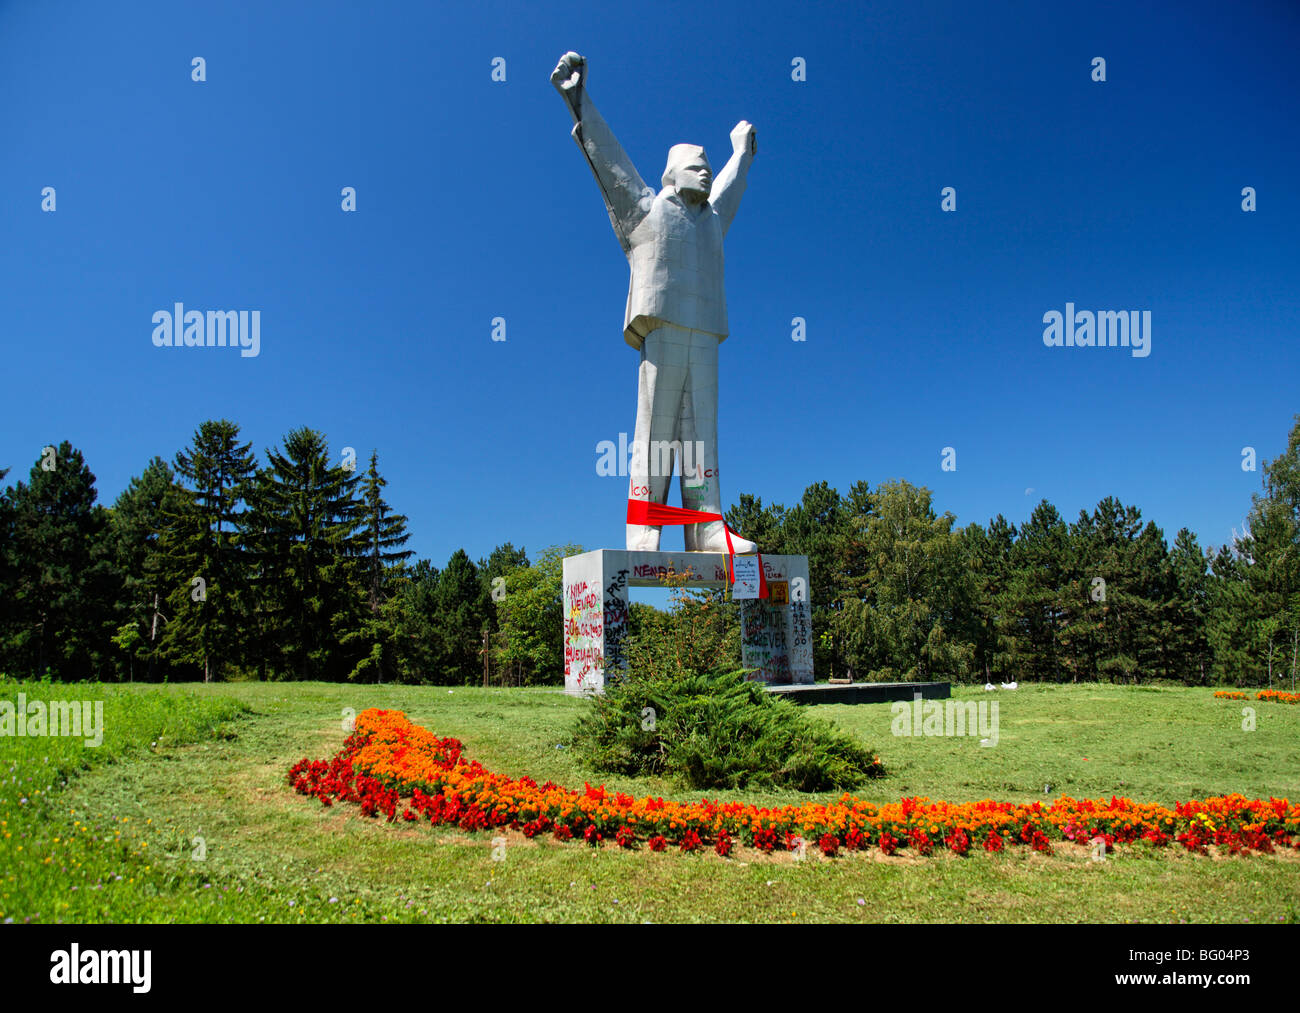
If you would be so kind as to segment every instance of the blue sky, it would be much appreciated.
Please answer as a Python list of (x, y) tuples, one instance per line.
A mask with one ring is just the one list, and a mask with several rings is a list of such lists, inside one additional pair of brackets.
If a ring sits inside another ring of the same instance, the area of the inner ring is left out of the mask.
[[(738, 119), (756, 124), (759, 150), (726, 251), (731, 335), (720, 350), (720, 454), (724, 500), (746, 492), (791, 505), (809, 483), (902, 478), (928, 486), (962, 524), (1002, 514), (1019, 523), (1046, 496), (1070, 519), (1108, 494), (1137, 505), (1172, 537), (1184, 525), (1215, 545), (1239, 528), (1261, 476), (1241, 470), (1242, 447), (1275, 457), (1300, 407), (1297, 180), (1300, 13), (1294, 4), (869, 4), (425, 4), (0, 3), (0, 329), (8, 353), (0, 409), (0, 464), (23, 476), (46, 444), (66, 438), (83, 450), (108, 504), (155, 453), (170, 459), (205, 418), (232, 417), (261, 453), (300, 424), (324, 430), (334, 449), (378, 450), (391, 504), (411, 517), (412, 548), (440, 565), (460, 545), (477, 559), (497, 544), (621, 546), (626, 480), (596, 476), (596, 442), (633, 430), (637, 357), (620, 336), (628, 269), (548, 74), (566, 49), (588, 57), (590, 93), (647, 180), (657, 181), (671, 143), (701, 142), (720, 168)], [(261, 353), (153, 347), (151, 314), (180, 300), (189, 308), (261, 310)], [(1152, 311), (1152, 351), (1044, 347), (1042, 315), (1069, 302), (1081, 309)], [(358, 211), (340, 210), (342, 187), (356, 187)], [(1258, 211), (1242, 212), (1242, 187), (1256, 188)], [(939, 210), (944, 186), (956, 188), (957, 211)], [(1092, 57), (1107, 59), (1105, 83), (1091, 81)], [(807, 341), (791, 341), (793, 317), (807, 319)], [(194, 56), (206, 59), (206, 82), (190, 81)], [(45, 186), (56, 187), (57, 211), (40, 210)], [(506, 318), (506, 341), (491, 341), (492, 318)], [(957, 471), (940, 470), (946, 446), (956, 448)], [(806, 82), (791, 80), (793, 58), (806, 60)], [(506, 81), (492, 81), (493, 58), (505, 58)]]

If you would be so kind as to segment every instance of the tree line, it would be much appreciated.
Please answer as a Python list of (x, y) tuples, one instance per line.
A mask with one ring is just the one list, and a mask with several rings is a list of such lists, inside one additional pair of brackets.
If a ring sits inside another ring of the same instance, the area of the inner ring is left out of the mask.
[(1297, 415), (1285, 452), (1263, 466), (1263, 490), (1254, 496), (1245, 531), (1228, 544), (1203, 549), (1186, 527), (1168, 544), (1162, 530), (1133, 507), (1109, 496), (1070, 523), (1045, 499), (1019, 528), (1002, 517), (957, 528), (953, 514), (935, 512), (930, 490), (897, 480), (874, 489), (858, 481), (843, 496), (824, 482), (809, 487), (791, 509), (742, 494), (727, 523), (772, 552), (809, 556), (816, 671), (873, 680), (1086, 681), (1270, 684), (1284, 678), (1295, 684), (1300, 656), (1300, 419)]
[[(83, 454), (67, 442), (45, 448), (28, 475), (0, 493), (0, 672), (72, 680), (270, 679), (467, 684), (482, 681), (486, 667), (498, 681), (558, 683), (563, 677), (561, 563), (578, 545), (552, 546), (532, 561), (508, 541), (476, 563), (459, 548), (441, 569), (407, 551), (407, 518), (388, 505), (376, 453), (365, 470), (332, 458), (324, 435), (309, 428), (294, 429), (260, 461), (231, 420), (205, 421), (170, 462), (155, 456), (109, 508), (101, 505)], [(1192, 684), (1295, 682), (1300, 651), (1300, 419), (1298, 415), (1285, 452), (1263, 466), (1263, 490), (1253, 497), (1247, 530), (1226, 545), (1203, 549), (1186, 528), (1169, 544), (1160, 528), (1111, 496), (1070, 523), (1045, 499), (1019, 527), (1002, 517), (958, 528), (953, 514), (936, 512), (930, 490), (901, 481), (853, 484), (845, 494), (817, 482), (789, 509), (743, 493), (726, 520), (768, 552), (808, 555), (817, 674), (880, 680), (1177, 681)], [(634, 603), (631, 633), (659, 628), (648, 607)]]
[(27, 478), (5, 489), (0, 501), (0, 668), (11, 675), (132, 681), (252, 678), (469, 683), (482, 674), (484, 635), (499, 664), (520, 666), (532, 645), (502, 644), (492, 600), (493, 579), (530, 566), (525, 553), (506, 543), (475, 565), (462, 548), (440, 569), (423, 559), (412, 563), (406, 519), (387, 503), (376, 453), (365, 471), (331, 457), (324, 435), (307, 427), (292, 430), (260, 463), (233, 421), (205, 421), (171, 462), (155, 456), (108, 509), (97, 503), (95, 480), (81, 452), (66, 442), (45, 448)]

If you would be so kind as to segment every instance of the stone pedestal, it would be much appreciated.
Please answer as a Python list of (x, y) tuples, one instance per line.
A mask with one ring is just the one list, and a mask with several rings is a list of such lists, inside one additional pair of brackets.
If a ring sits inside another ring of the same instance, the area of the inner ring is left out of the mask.
[[(660, 578), (671, 570), (688, 576), (687, 587), (726, 587), (726, 554), (662, 551), (596, 550), (563, 560), (563, 588), (565, 657), (565, 692), (573, 696), (602, 691), (607, 678), (614, 678), (626, 664), (629, 587), (664, 586)], [(748, 678), (772, 685), (814, 683), (808, 557), (763, 554), (762, 561), (770, 598), (740, 601), (743, 667), (753, 670)]]

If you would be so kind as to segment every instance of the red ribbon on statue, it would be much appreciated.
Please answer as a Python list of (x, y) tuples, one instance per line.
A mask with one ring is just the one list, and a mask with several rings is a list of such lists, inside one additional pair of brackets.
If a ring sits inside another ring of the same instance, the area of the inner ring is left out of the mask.
[[(627, 523), (652, 526), (675, 525), (684, 525), (716, 520), (722, 523), (727, 544), (728, 560), (728, 583), (734, 583), (734, 554), (731, 533), (722, 514), (693, 510), (686, 508), (628, 499)], [(764, 598), (769, 596), (762, 563), (761, 553), (757, 553), (760, 580), (759, 597)]]

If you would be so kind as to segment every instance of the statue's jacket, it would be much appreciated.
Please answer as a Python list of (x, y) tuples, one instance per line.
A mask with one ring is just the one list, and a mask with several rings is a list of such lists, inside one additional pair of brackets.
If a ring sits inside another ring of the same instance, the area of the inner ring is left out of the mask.
[(640, 350), (645, 336), (665, 323), (714, 334), (721, 342), (728, 334), (724, 281), (723, 239), (743, 192), (750, 156), (735, 154), (715, 179), (710, 200), (691, 208), (670, 185), (658, 193), (646, 184), (584, 91), (578, 100), (573, 137), (582, 149), (602, 191), (612, 225), (627, 256), (631, 272), (623, 333), (627, 343)]

